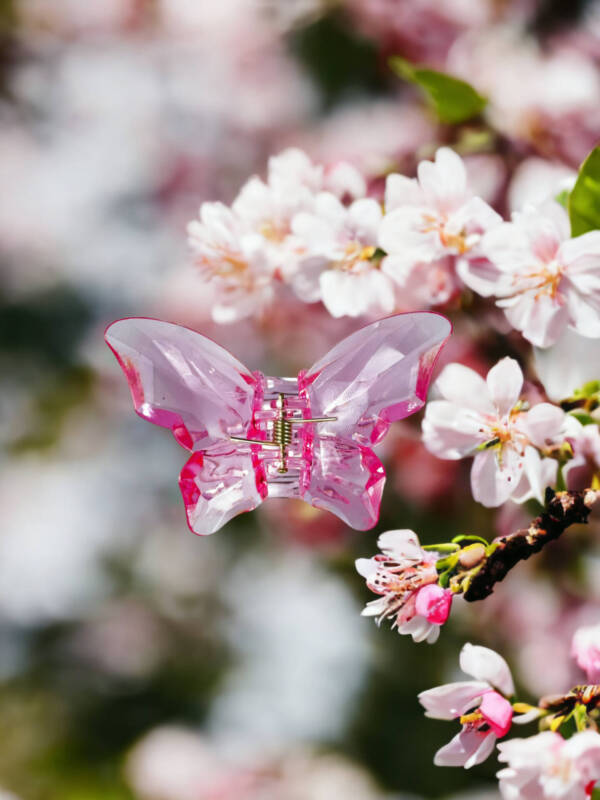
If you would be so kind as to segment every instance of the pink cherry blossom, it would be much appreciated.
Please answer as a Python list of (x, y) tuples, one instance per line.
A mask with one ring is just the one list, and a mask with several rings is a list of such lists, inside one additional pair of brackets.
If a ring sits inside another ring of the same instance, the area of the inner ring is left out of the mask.
[(315, 199), (313, 211), (300, 213), (295, 216), (292, 225), (298, 248), (303, 254), (303, 260), (292, 286), (303, 299), (310, 301), (321, 299), (333, 317), (362, 315), (368, 313), (388, 314), (395, 309), (394, 283), (379, 269), (379, 262), (372, 259), (377, 247), (378, 233), (382, 218), (382, 209), (378, 202), (370, 198), (357, 199), (346, 207), (335, 195), (323, 191)]
[(514, 685), (510, 671), (504, 659), (492, 649), (466, 644), (461, 651), (460, 660), (461, 669), (475, 680), (447, 684), (422, 692), (419, 696), (419, 700), (426, 710), (426, 716), (438, 719), (459, 719), (463, 727), (453, 739), (436, 753), (434, 763), (439, 766), (463, 766), (467, 769), (485, 760), (492, 752), (497, 739), (507, 734), (513, 722), (513, 709), (508, 699), (514, 692)]
[(548, 447), (564, 440), (564, 411), (548, 403), (539, 403), (529, 410), (520, 401), (523, 383), (522, 371), (514, 359), (506, 357), (498, 362), (489, 372), (485, 380), (474, 371), (457, 363), (446, 365), (435, 386), (442, 399), (430, 401), (427, 405), (423, 426), (423, 440), (427, 448), (438, 457), (453, 460), (474, 456), (471, 474), (471, 486), (474, 498), (487, 507), (499, 506), (510, 498), (519, 503), (535, 496), (542, 503), (545, 488), (556, 481), (557, 461), (543, 455)]
[(188, 226), (189, 242), (202, 278), (208, 283), (214, 284), (218, 298), (212, 309), (213, 319), (217, 322), (230, 322), (258, 313), (273, 300), (272, 276), (273, 272), (269, 264), (263, 259), (260, 239), (247, 233), (238, 217), (224, 203), (203, 203), (200, 212), (200, 219), (190, 222)]
[(536, 346), (545, 347), (552, 345), (569, 325), (586, 337), (600, 337), (600, 231), (592, 231), (571, 239), (568, 213), (557, 203), (551, 202), (540, 208), (529, 207), (523, 211), (514, 213), (511, 222), (506, 222), (486, 234), (481, 245), (485, 254), (498, 270), (498, 275), (472, 286), (477, 291), (495, 295), (509, 322)]
[(593, 626), (587, 626), (578, 629), (573, 636), (571, 652), (579, 667), (586, 672), (587, 680), (591, 683), (596, 684), (600, 683), (600, 624)]
[(498, 744), (500, 762), (505, 762), (508, 766), (497, 773), (500, 791), (506, 800), (573, 800), (588, 800), (594, 785), (600, 778), (600, 733), (590, 730), (577, 733), (567, 740), (557, 733), (546, 731), (525, 739), (514, 739)]
[[(247, 181), (230, 208), (220, 203), (203, 203), (198, 219), (188, 224), (189, 242), (202, 278), (216, 291), (216, 302), (211, 311), (216, 322), (229, 322), (259, 313), (273, 301), (276, 282), (291, 283), (299, 297), (309, 303), (323, 298), (333, 316), (364, 314), (368, 311), (391, 312), (394, 307), (394, 295), (391, 281), (369, 259), (375, 250), (382, 212), (379, 204), (371, 199), (357, 200), (347, 209), (335, 194), (348, 198), (366, 192), (365, 180), (353, 165), (339, 162), (330, 169), (312, 163), (306, 154), (295, 148), (290, 148), (269, 159), (267, 181), (255, 175)], [(323, 277), (324, 290), (320, 285), (321, 273), (332, 262), (339, 274)]]
[(355, 568), (366, 580), (368, 588), (380, 596), (377, 600), (369, 602), (363, 611), (363, 616), (376, 616), (378, 624), (384, 619), (391, 618), (399, 633), (411, 635), (415, 642), (426, 641), (431, 644), (437, 640), (441, 626), (448, 618), (453, 593), (437, 585), (438, 576), (435, 564), (439, 557), (436, 552), (426, 551), (420, 546), (417, 535), (412, 530), (393, 530), (381, 534), (378, 540), (378, 547), (382, 552), (370, 559), (357, 559)]
[[(438, 150), (434, 162), (422, 161), (418, 167), (418, 179), (410, 179), (400, 174), (392, 174), (387, 179), (385, 197), (386, 214), (380, 228), (379, 245), (388, 254), (382, 265), (382, 270), (395, 281), (401, 290), (415, 280), (414, 271), (422, 275), (426, 271), (423, 265), (430, 264), (438, 279), (425, 278), (425, 283), (431, 284), (432, 303), (449, 298), (455, 289), (458, 278), (444, 279), (442, 289), (438, 289), (443, 272), (455, 267), (460, 275), (466, 268), (461, 263), (477, 262), (477, 270), (487, 272), (489, 265), (483, 260), (478, 246), (483, 233), (500, 223), (501, 218), (491, 207), (469, 189), (465, 165), (460, 157), (450, 149), (445, 147)], [(450, 255), (451, 262), (443, 261)]]
[(593, 485), (594, 481), (600, 478), (600, 429), (597, 424), (582, 425), (571, 416), (569, 420), (567, 440), (571, 446), (574, 456), (563, 466), (563, 473), (568, 489), (583, 490)]

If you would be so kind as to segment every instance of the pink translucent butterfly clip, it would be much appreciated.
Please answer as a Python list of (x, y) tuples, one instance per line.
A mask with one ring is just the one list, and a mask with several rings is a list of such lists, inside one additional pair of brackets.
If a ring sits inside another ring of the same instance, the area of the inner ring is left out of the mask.
[(423, 407), (435, 359), (452, 330), (449, 321), (437, 314), (424, 312), (393, 315), (368, 325), (346, 338), (309, 369), (300, 372), (296, 378), (277, 378), (250, 371), (216, 342), (182, 326), (144, 318), (123, 319), (110, 325), (105, 336), (128, 380), (137, 414), (155, 424), (171, 429), (178, 442), (193, 453), (181, 471), (180, 482), (190, 530), (198, 534), (211, 534), (237, 514), (254, 509), (267, 497), (299, 497), (316, 507), (330, 510), (353, 528), (365, 530), (376, 525), (386, 472), (371, 447), (382, 440), (391, 422), (407, 417)]

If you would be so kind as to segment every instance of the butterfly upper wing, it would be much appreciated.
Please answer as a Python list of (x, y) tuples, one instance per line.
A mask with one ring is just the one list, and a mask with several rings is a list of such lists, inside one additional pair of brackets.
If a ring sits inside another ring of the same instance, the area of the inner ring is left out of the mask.
[(105, 334), (106, 342), (114, 353), (128, 380), (136, 412), (142, 417), (157, 425), (171, 429), (178, 442), (190, 450), (204, 449), (232, 435), (245, 435), (252, 418), (252, 409), (256, 377), (226, 350), (208, 338), (185, 327), (157, 320), (142, 318), (130, 318), (117, 321), (109, 326)]
[(451, 323), (438, 313), (416, 312), (390, 316), (366, 326), (344, 339), (315, 364), (299, 375), (299, 385), (308, 398), (311, 417), (337, 417), (336, 421), (319, 423), (319, 436), (333, 435), (365, 445), (376, 443), (383, 438), (391, 422), (404, 418), (418, 410), (424, 405), (433, 368), (438, 354), (451, 332)]

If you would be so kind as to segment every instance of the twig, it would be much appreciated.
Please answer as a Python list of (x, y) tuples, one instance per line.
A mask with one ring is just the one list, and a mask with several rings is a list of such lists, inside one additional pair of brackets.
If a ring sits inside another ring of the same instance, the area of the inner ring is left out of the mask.
[(546, 490), (546, 509), (530, 523), (529, 528), (520, 530), (494, 541), (495, 548), (486, 557), (478, 571), (472, 578), (464, 594), (465, 599), (470, 602), (483, 599), (491, 594), (496, 583), (503, 580), (509, 571), (519, 562), (538, 552), (549, 542), (558, 538), (570, 526), (577, 523), (586, 523), (592, 507), (600, 498), (600, 490), (587, 489), (582, 491), (563, 491), (555, 493), (551, 488)]

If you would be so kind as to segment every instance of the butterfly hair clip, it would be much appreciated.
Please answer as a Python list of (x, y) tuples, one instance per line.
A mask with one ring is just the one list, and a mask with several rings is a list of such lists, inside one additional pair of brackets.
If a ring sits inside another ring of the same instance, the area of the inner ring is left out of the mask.
[(197, 534), (212, 534), (234, 516), (257, 507), (267, 497), (300, 498), (314, 506), (332, 512), (354, 529), (367, 530), (377, 523), (386, 470), (371, 448), (383, 439), (391, 422), (402, 419), (423, 408), (435, 360), (452, 330), (449, 321), (437, 313), (421, 312), (389, 316), (366, 326), (341, 341), (320, 360), (295, 378), (268, 377), (258, 371), (252, 372), (226, 350), (203, 335), (179, 325), (146, 318), (127, 318), (109, 325), (105, 337), (129, 383), (135, 410), (141, 417), (172, 432), (179, 444), (192, 452), (179, 478), (189, 526)]

